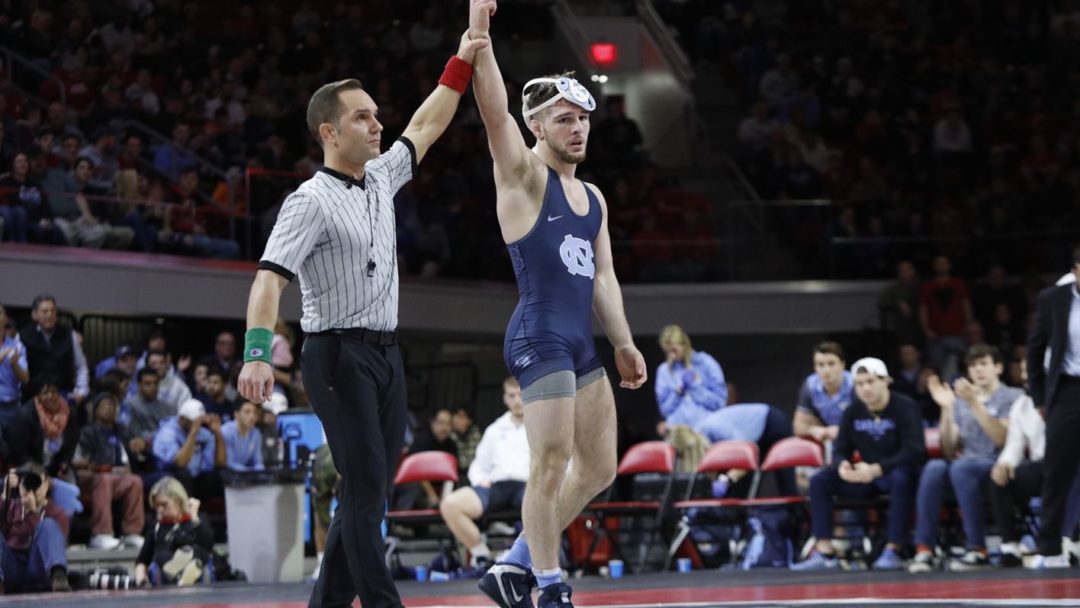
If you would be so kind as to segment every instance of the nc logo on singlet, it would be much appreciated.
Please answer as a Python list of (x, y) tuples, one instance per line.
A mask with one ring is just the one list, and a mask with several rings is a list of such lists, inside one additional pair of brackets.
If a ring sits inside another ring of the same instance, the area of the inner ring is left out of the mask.
[(567, 234), (560, 248), (560, 254), (563, 262), (570, 274), (584, 276), (593, 279), (595, 274), (594, 255), (591, 242)]

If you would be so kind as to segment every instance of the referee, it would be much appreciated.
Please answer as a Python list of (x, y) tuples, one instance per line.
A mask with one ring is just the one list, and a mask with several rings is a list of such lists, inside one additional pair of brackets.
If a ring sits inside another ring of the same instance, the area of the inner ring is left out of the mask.
[(308, 606), (350, 606), (357, 595), (365, 608), (401, 607), (401, 601), (385, 563), (380, 527), (387, 495), (401, 450), (406, 424), (405, 378), (396, 330), (399, 292), (393, 196), (414, 174), (417, 163), (450, 123), (470, 78), (475, 51), (488, 43), (463, 36), (457, 56), (451, 57), (434, 92), (419, 107), (400, 138), (382, 155), (377, 106), (355, 78), (327, 84), (314, 93), (307, 108), (307, 126), (324, 151), (324, 167), (286, 199), (268, 242), (249, 297), (243, 367), (238, 384), (241, 395), (259, 404), (271, 396), (273, 381), (270, 357), (272, 334), (282, 290), (294, 276), (299, 276), (302, 294), (302, 328), (306, 334), (300, 365), (313, 406), (323, 424), (333, 459), (342, 478), (340, 504), (328, 529), (324, 560)]

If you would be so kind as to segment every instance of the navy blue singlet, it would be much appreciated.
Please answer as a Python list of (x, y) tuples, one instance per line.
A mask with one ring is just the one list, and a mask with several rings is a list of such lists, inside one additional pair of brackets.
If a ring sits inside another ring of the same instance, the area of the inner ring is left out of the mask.
[(537, 379), (556, 371), (571, 370), (579, 377), (602, 366), (595, 353), (591, 326), (595, 264), (593, 247), (601, 226), (602, 214), (599, 202), (590, 188), (586, 187), (589, 207), (584, 217), (576, 214), (570, 206), (557, 173), (549, 167), (544, 198), (537, 221), (526, 236), (507, 245), (519, 288), (519, 302), (509, 322), (504, 343), (504, 359), (510, 372), (524, 388)]

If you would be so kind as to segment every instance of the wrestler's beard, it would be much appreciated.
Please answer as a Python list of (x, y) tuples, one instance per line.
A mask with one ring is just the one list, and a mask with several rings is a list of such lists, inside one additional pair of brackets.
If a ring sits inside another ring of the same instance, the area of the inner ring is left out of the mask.
[(553, 143), (553, 139), (547, 136), (545, 131), (545, 139), (549, 148), (560, 161), (569, 164), (579, 164), (585, 161), (586, 155), (585, 149), (580, 153), (576, 154), (569, 152), (566, 146), (558, 146)]
[(563, 147), (550, 146), (551, 150), (560, 161), (569, 164), (579, 164), (585, 161), (586, 155), (586, 151), (576, 154), (572, 153)]

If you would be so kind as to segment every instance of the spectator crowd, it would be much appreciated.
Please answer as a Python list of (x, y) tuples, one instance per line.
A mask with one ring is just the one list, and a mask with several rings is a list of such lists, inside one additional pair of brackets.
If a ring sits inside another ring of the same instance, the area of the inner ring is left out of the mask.
[[(795, 247), (806, 265), (819, 271), (834, 257), (835, 275), (849, 278), (887, 276), (893, 263), (906, 257), (927, 263), (936, 250), (949, 254), (964, 272), (981, 273), (992, 262), (1004, 264), (1015, 274), (1045, 270), (1057, 238), (1080, 228), (1080, 70), (1072, 59), (1080, 47), (1080, 28), (1075, 1), (1063, 0), (951, 0), (943, 3), (902, 0), (723, 0), (658, 0), (654, 3), (676, 31), (698, 69), (722, 72), (745, 110), (735, 129), (732, 149), (751, 183), (765, 199), (828, 199), (828, 213), (802, 207), (776, 213), (770, 227)], [(1068, 254), (1071, 238), (1056, 252)]]
[[(698, 64), (723, 70), (748, 110), (736, 133), (740, 164), (760, 192), (770, 198), (829, 198), (838, 211), (823, 225), (803, 216), (781, 227), (815, 264), (823, 238), (845, 237), (841, 273), (858, 277), (897, 275), (879, 300), (883, 321), (896, 338), (896, 350), (848, 363), (843, 347), (831, 341), (816, 345), (791, 418), (775, 405), (742, 402), (716, 358), (694, 349), (686, 331), (671, 325), (659, 337), (666, 359), (656, 368), (657, 435), (674, 444), (685, 467), (715, 443), (751, 440), (764, 455), (789, 437), (802, 437), (824, 446), (830, 464), (813, 472), (781, 471), (774, 482), (778, 495), (808, 494), (814, 544), (799, 569), (838, 568), (837, 531), (843, 531), (843, 501), (889, 496), (887, 540), (872, 565), (880, 569), (983, 568), (993, 563), (1067, 568), (1077, 513), (1044, 536), (1064, 537), (1061, 554), (1023, 544), (1022, 516), (1051, 479), (1045, 470), (1047, 428), (1026, 386), (1026, 343), (1035, 319), (1034, 286), (1008, 278), (1030, 270), (1032, 240), (1002, 240), (989, 259), (977, 259), (972, 237), (999, 239), (1022, 230), (1043, 235), (1080, 228), (1080, 70), (1080, 21), (1068, 2), (729, 1), (716, 13), (713, 1), (658, 2)], [(262, 7), (165, 0), (117, 5), (76, 3), (63, 12), (29, 4), (0, 23), (0, 34), (51, 78), (27, 86), (45, 105), (12, 91), (0, 97), (0, 219), (6, 241), (235, 258), (255, 249), (287, 186), (244, 175), (311, 174), (319, 167), (319, 150), (305, 133), (304, 113), (311, 90), (326, 81), (359, 76), (377, 99), (388, 142), (400, 132), (463, 26), (458, 5), (373, 0), (345, 5), (303, 4), (290, 15), (274, 2)], [(190, 584), (205, 578), (224, 509), (222, 471), (258, 471), (278, 464), (276, 415), (307, 404), (289, 327), (279, 322), (272, 347), (277, 395), (265, 405), (238, 398), (236, 336), (222, 331), (203, 357), (174, 356), (160, 332), (141, 344), (120, 345), (106, 361), (88, 361), (78, 332), (59, 323), (55, 298), (42, 294), (32, 303), (32, 322), (11, 330), (0, 307), (0, 470), (5, 472), (0, 551), (44, 556), (24, 571), (0, 572), (3, 591), (68, 587), (65, 556), (76, 496), (86, 505), (87, 543), (94, 548), (138, 547), (137, 582)], [(619, 274), (645, 281), (709, 279), (715, 250), (708, 203), (664, 178), (641, 150), (641, 134), (617, 98), (610, 98), (597, 128), (583, 176), (608, 192)], [(510, 269), (495, 224), (490, 158), (478, 116), (468, 103), (396, 202), (402, 268), (415, 275), (508, 280)], [(426, 482), (398, 489), (393, 509), (436, 508), (476, 569), (492, 562), (492, 549), (474, 520), (498, 511), (519, 509), (527, 468), (519, 386), (509, 379), (502, 385), (506, 413), (481, 432), (468, 405), (439, 409), (410, 431), (409, 454), (438, 450), (453, 455), (467, 484), (446, 496)], [(939, 515), (946, 496), (953, 496), (961, 524), (963, 554), (946, 560)], [(755, 476), (734, 469), (709, 480), (712, 497), (747, 495)], [(318, 531), (334, 491), (333, 465), (317, 453)], [(510, 9), (540, 18), (523, 35), (543, 34), (544, 3), (519, 2)], [(987, 273), (973, 284), (954, 275), (954, 265)], [(992, 556), (987, 538), (990, 524), (1002, 541)], [(927, 446), (927, 429), (935, 429), (941, 445)], [(914, 247), (890, 245), (890, 237), (907, 237)]]
[[(0, 214), (7, 241), (172, 253), (229, 259), (258, 255), (283, 197), (321, 166), (321, 152), (304, 127), (310, 93), (325, 82), (358, 77), (379, 105), (384, 141), (393, 141), (429, 90), (465, 26), (463, 0), (444, 3), (367, 1), (349, 4), (305, 2), (293, 12), (280, 3), (233, 5), (203, 1), (183, 3), (171, 1), (125, 5), (80, 4), (63, 11), (22, 5), (0, 28), (15, 50), (52, 76), (44, 81), (15, 69), (15, 83), (47, 105), (14, 90), (0, 99)], [(598, 184), (612, 203), (611, 229), (627, 280), (690, 280), (710, 277), (714, 235), (707, 223), (708, 203), (661, 174), (644, 153), (642, 134), (616, 95), (594, 119), (589, 158), (578, 177)], [(464, 103), (458, 117), (425, 159), (423, 170), (396, 198), (400, 260), (403, 272), (413, 275), (512, 280), (510, 265), (496, 228), (492, 166), (481, 122), (473, 103)], [(551, 18), (546, 1), (522, 0), (501, 7), (520, 25), (520, 38), (550, 38)], [(674, 274), (636, 269), (646, 257), (657, 268), (672, 267)], [(523, 82), (507, 82), (515, 100)]]

